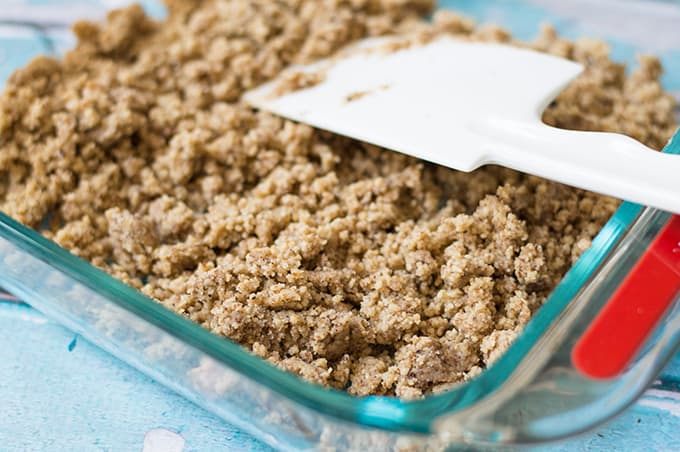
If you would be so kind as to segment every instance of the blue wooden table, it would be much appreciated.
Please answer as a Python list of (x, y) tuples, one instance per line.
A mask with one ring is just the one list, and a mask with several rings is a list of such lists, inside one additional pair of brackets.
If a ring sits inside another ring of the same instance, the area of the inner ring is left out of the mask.
[[(269, 447), (168, 390), (25, 305), (0, 299), (0, 451), (46, 450), (55, 451), (160, 451), (164, 452), (230, 450), (265, 451)], [(535, 33), (537, 22), (548, 16), (567, 35), (606, 35), (614, 43), (614, 54), (619, 59), (630, 60), (638, 46), (661, 54), (669, 73), (665, 82), (669, 89), (680, 93), (680, 5), (673, 0), (643, 5), (640, 1), (606, 0), (591, 3), (584, 0), (529, 0), (521, 7), (505, 8), (503, 15), (497, 12), (504, 0), (479, 1), (451, 0), (442, 2), (452, 4), (473, 16), (488, 17), (511, 27), (518, 36), (527, 37)], [(568, 442), (539, 448), (543, 450), (680, 450), (680, 359), (678, 355), (638, 403), (608, 425)], [(69, 47), (72, 39), (62, 26), (79, 17), (100, 18), (103, 10), (127, 2), (123, 0), (2, 0), (0, 11), (0, 85), (13, 69), (25, 63), (36, 53), (58, 52)], [(651, 15), (656, 33), (642, 34), (639, 27), (611, 26), (626, 20), (639, 21), (641, 12)], [(613, 3), (626, 5), (615, 14), (608, 14), (610, 22), (601, 20), (602, 15), (593, 10), (611, 8)], [(154, 0), (142, 1), (153, 14), (162, 15), (162, 10)]]

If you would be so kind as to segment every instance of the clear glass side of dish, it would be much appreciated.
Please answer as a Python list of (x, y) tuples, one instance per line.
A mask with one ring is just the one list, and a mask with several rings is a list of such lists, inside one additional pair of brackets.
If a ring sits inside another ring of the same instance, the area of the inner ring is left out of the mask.
[[(590, 279), (532, 347), (531, 351), (518, 363), (511, 376), (495, 391), (474, 407), (446, 415), (436, 421), (434, 430), (444, 432), (457, 431), (468, 443), (536, 443), (566, 437), (589, 430), (618, 414), (635, 401), (652, 382), (677, 351), (680, 343), (680, 294), (676, 294), (662, 319), (650, 334), (637, 354), (621, 374), (613, 378), (593, 379), (583, 375), (573, 364), (572, 352), (577, 342), (635, 265), (670, 217), (668, 213), (646, 208)], [(668, 262), (668, 270), (677, 272), (677, 262)]]

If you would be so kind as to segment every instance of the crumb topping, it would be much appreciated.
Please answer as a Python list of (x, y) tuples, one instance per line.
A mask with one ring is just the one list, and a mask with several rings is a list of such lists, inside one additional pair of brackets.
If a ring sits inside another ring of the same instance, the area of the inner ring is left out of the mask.
[(80, 21), (74, 27), (79, 44), (61, 60), (40, 57), (11, 77), (0, 100), (0, 209), (171, 309), (244, 346), (265, 359), (308, 380), (361, 395), (377, 394), (413, 398), (471, 379), (503, 353), (616, 208), (616, 200), (498, 167), (485, 167), (467, 175), (255, 111), (240, 102), (241, 93), (279, 74), (289, 64), (319, 59), (362, 37), (394, 33), (406, 36), (448, 33), (467, 39), (519, 44), (581, 62), (587, 70), (545, 110), (545, 122), (568, 129), (621, 132), (659, 150), (675, 131), (674, 100), (660, 87), (660, 61), (645, 55), (631, 75), (609, 59), (606, 44), (591, 40), (567, 41), (546, 26), (535, 43), (519, 43), (498, 26), (477, 26), (450, 12), (438, 11), (430, 24), (422, 19), (433, 7), (431, 0), (191, 0), (168, 0), (169, 17), (161, 23), (149, 19), (138, 5), (111, 12), (103, 25)]

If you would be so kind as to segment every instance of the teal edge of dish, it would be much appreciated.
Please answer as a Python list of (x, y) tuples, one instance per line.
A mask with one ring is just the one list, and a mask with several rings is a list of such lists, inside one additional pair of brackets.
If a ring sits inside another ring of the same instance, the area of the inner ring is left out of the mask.
[[(519, 360), (526, 354), (602, 262), (642, 209), (639, 205), (625, 202), (595, 238), (592, 245), (569, 271), (547, 301), (504, 355), (494, 364), (469, 383), (441, 394), (414, 401), (406, 401), (380, 396), (356, 398), (338, 390), (328, 389), (305, 382), (298, 377), (281, 370), (248, 352), (236, 343), (213, 334), (150, 299), (62, 248), (28, 228), (0, 213), (0, 235), (42, 260), (50, 263), (81, 283), (112, 300), (125, 309), (139, 316), (176, 337), (282, 395), (306, 406), (335, 417), (391, 431), (406, 430), (425, 433), (431, 431), (431, 424), (439, 416), (468, 406), (493, 392), (511, 374)], [(668, 145), (664, 152), (680, 154), (680, 132)]]

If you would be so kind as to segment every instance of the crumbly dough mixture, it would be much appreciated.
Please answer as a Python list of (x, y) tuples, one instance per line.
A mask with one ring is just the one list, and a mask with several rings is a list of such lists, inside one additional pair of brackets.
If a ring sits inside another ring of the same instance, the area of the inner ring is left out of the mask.
[[(433, 8), (431, 0), (171, 0), (168, 20), (154, 23), (136, 6), (110, 13), (105, 26), (81, 21), (74, 28), (80, 43), (60, 61), (41, 57), (12, 76), (0, 101), (0, 209), (163, 304), (305, 379), (360, 395), (381, 394), (412, 398), (470, 379), (502, 354), (612, 213), (618, 201), (492, 166), (465, 175), (255, 111), (238, 102), (242, 92), (278, 74), (286, 65), (327, 56), (347, 43), (367, 35), (446, 32), (481, 40), (511, 41), (509, 34), (494, 26), (477, 27), (452, 13), (438, 12), (430, 26), (421, 18)], [(579, 61), (588, 68), (547, 110), (544, 121), (560, 127), (621, 132), (659, 149), (674, 131), (673, 101), (658, 84), (661, 68), (657, 59), (644, 56), (631, 76), (609, 59), (606, 44), (594, 41), (568, 42), (546, 27), (531, 47)]]

